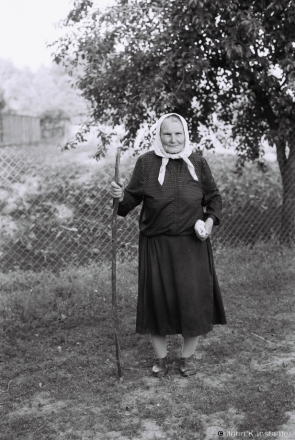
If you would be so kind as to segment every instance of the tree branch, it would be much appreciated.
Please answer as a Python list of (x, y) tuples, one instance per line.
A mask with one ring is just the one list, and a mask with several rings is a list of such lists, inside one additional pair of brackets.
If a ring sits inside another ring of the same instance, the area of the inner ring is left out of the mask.
[(265, 91), (256, 83), (254, 81), (250, 81), (249, 83), (249, 87), (253, 92), (255, 94), (256, 98), (263, 108), (264, 112), (265, 115), (271, 129), (274, 130), (278, 130), (278, 124), (276, 116), (274, 112), (273, 111), (268, 98), (266, 95)]

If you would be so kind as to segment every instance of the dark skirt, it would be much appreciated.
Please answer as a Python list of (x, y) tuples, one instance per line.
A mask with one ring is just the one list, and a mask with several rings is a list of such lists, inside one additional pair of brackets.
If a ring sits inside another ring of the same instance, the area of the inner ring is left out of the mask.
[(139, 240), (139, 280), (136, 331), (141, 334), (151, 334), (164, 335), (181, 334), (185, 336), (196, 336), (204, 334), (212, 330), (214, 324), (227, 324), (220, 290), (214, 266), (212, 250), (209, 238), (203, 242), (193, 235), (178, 236), (160, 235), (148, 237), (141, 233)]

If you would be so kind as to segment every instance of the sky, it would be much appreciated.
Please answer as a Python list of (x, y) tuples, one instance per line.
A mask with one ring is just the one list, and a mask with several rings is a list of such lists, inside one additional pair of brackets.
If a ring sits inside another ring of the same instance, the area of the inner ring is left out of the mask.
[[(46, 42), (50, 42), (54, 41), (60, 36), (62, 32), (56, 25), (59, 21), (65, 18), (71, 9), (73, 4), (72, 0), (0, 0), (0, 59), (10, 59), (16, 67), (21, 68), (28, 67), (34, 72), (41, 66), (50, 66), (52, 49), (46, 47)], [(95, 0), (94, 3), (103, 8), (114, 0)]]

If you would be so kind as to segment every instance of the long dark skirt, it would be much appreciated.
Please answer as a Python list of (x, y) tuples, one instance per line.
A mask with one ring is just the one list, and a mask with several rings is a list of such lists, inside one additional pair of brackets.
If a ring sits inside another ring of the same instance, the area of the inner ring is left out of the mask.
[(212, 330), (214, 324), (227, 324), (220, 290), (214, 266), (212, 250), (209, 239), (202, 242), (195, 236), (178, 236), (160, 235), (149, 237), (141, 233), (139, 240), (139, 284), (136, 329), (137, 333), (162, 335), (181, 334), (185, 336), (196, 336), (204, 334)]

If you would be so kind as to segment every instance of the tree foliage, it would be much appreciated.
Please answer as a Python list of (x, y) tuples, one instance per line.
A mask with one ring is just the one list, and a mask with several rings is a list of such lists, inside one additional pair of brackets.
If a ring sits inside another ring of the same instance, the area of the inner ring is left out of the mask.
[[(212, 126), (212, 114), (217, 113), (220, 120), (232, 127), (232, 137), (236, 140), (238, 153), (242, 159), (254, 159), (259, 157), (259, 145), (263, 135), (276, 149), (286, 195), (288, 190), (284, 179), (290, 180), (295, 191), (295, 144), (295, 0), (141, 0), (117, 1), (116, 5), (103, 12), (93, 9), (93, 2), (89, 0), (76, 0), (72, 11), (65, 22), (66, 26), (74, 26), (75, 32), (64, 37), (56, 45), (55, 62), (62, 62), (69, 68), (83, 68), (77, 83), (83, 95), (91, 104), (90, 123), (102, 122), (113, 125), (124, 124), (126, 131), (124, 142), (125, 147), (131, 147), (144, 121), (150, 124), (160, 115), (167, 112), (178, 112), (187, 120), (193, 141), (198, 140), (198, 129), (200, 122), (208, 127)], [(101, 149), (106, 148), (102, 142)]]
[(81, 23), (76, 34), (69, 35), (60, 40), (55, 56), (55, 62), (63, 61), (68, 68), (83, 65), (85, 69), (79, 79), (79, 84), (84, 96), (92, 105), (92, 117), (97, 121), (110, 122), (114, 125), (124, 123), (127, 133), (125, 140), (126, 145), (131, 146), (141, 124), (167, 111), (177, 111), (187, 118), (193, 137), (197, 138), (199, 122), (210, 125), (212, 112), (217, 112), (222, 120), (234, 126), (233, 135), (239, 142), (239, 151), (251, 157), (257, 156), (257, 146), (264, 133), (271, 142), (289, 139), (292, 135), (294, 112), (295, 56), (295, 1), (246, 1), (220, 0), (214, 1), (188, 0), (154, 0), (149, 2), (143, 1), (119, 2), (105, 12), (93, 11), (91, 1), (77, 1), (65, 24)]

